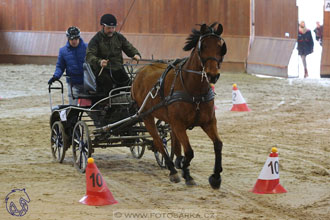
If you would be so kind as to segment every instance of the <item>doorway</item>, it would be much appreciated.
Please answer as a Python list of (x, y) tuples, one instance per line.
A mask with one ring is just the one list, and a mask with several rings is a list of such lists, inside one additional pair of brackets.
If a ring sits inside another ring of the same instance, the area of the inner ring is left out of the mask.
[[(309, 78), (320, 78), (320, 69), (321, 63), (322, 47), (316, 39), (314, 30), (316, 27), (316, 22), (320, 22), (321, 25), (323, 25), (324, 7), (324, 0), (315, 0), (311, 1), (301, 0), (297, 0), (296, 3), (298, 7), (298, 21), (297, 26), (301, 21), (305, 21), (307, 29), (311, 30), (312, 35), (314, 42), (314, 52), (307, 56), (307, 66), (309, 74)], [(289, 77), (295, 77), (304, 78), (304, 68), (300, 56), (298, 56), (297, 45), (296, 46), (291, 57), (289, 64), (289, 69), (288, 71)]]

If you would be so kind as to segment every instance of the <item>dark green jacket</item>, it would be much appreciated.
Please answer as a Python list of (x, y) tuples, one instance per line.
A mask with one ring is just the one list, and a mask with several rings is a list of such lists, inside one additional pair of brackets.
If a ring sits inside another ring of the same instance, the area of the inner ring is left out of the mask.
[(123, 63), (123, 59), (122, 50), (128, 57), (132, 57), (137, 54), (141, 56), (137, 49), (120, 33), (116, 32), (110, 37), (104, 34), (103, 30), (101, 30), (92, 38), (88, 44), (88, 47), (86, 53), (86, 62), (90, 64), (93, 70), (94, 74), (98, 74), (101, 68), (100, 63), (101, 59), (108, 59), (109, 61), (108, 66), (104, 69), (110, 69), (110, 67), (114, 71), (121, 69)]

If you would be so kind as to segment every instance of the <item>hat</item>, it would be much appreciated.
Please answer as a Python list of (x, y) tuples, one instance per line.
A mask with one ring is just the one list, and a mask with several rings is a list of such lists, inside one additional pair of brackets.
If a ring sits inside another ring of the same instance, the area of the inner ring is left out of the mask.
[(70, 26), (66, 32), (66, 36), (67, 36), (69, 40), (73, 40), (74, 39), (80, 38), (80, 31), (78, 27), (72, 26), (71, 27)]
[(110, 14), (105, 14), (101, 17), (100, 22), (101, 25), (110, 26), (117, 26), (117, 21), (114, 15)]

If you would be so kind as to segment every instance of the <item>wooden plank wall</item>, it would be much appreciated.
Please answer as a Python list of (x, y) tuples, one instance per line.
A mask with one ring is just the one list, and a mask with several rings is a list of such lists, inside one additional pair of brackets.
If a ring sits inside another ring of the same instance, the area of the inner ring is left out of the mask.
[(255, 27), (256, 25), (255, 34), (257, 36), (271, 37), (282, 38), (286, 38), (284, 33), (289, 33), (291, 39), (297, 39), (298, 11), (296, 5), (296, 0), (255, 0)]
[[(298, 9), (296, 5), (296, 0), (255, 0), (255, 37), (247, 61), (247, 73), (270, 75), (284, 77), (288, 77), (288, 66), (293, 49), (297, 39)], [(287, 32), (288, 36), (285, 36)]]
[(323, 44), (322, 56), (321, 65), (321, 69), (320, 74), (322, 78), (330, 78), (330, 12), (324, 12), (324, 23)]
[(147, 0), (55, 0), (0, 0), (0, 30), (20, 30), (43, 31), (64, 31), (70, 26), (74, 25), (79, 27), (83, 32), (95, 32), (99, 30), (99, 19), (105, 13), (113, 13), (117, 18), (119, 23), (118, 27), (120, 30), (124, 20), (133, 2), (133, 6), (122, 29), (126, 33), (164, 33), (183, 34), (190, 33), (192, 27), (203, 22), (210, 23), (216, 21), (221, 23), (226, 27), (223, 34), (230, 35), (249, 36), (249, 0)]
[[(217, 21), (224, 25), (224, 37), (227, 42), (228, 53), (225, 58), (226, 66), (231, 66), (244, 70), (248, 52), (250, 28), (250, 0), (135, 0), (55, 0), (0, 0), (0, 38), (10, 45), (0, 48), (0, 62), (6, 57), (7, 62), (9, 56), (16, 55), (35, 56), (32, 60), (39, 56), (55, 56), (65, 40), (64, 32), (70, 25), (79, 26), (87, 43), (90, 36), (100, 29), (99, 20), (104, 13), (113, 13), (117, 18), (119, 24), (117, 29), (124, 33), (140, 51), (144, 57), (149, 58), (153, 55), (155, 59), (174, 58), (188, 54), (181, 51), (186, 38), (190, 33), (195, 24), (204, 23), (210, 23)], [(28, 40), (19, 43), (8, 38), (17, 39), (22, 36), (28, 36)], [(38, 42), (38, 45), (32, 46), (31, 42)], [(124, 19), (128, 15), (125, 23), (123, 26)], [(19, 58), (14, 60), (18, 62)]]

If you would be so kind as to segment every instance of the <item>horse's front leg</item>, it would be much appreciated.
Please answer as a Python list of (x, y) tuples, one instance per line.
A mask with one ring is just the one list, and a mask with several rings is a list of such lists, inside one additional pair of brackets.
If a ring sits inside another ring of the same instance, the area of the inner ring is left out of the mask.
[(194, 155), (194, 153), (189, 142), (188, 135), (187, 137), (186, 129), (182, 126), (172, 126), (172, 129), (176, 139), (177, 142), (178, 140), (178, 145), (175, 147), (179, 146), (180, 152), (181, 150), (180, 143), (181, 143), (184, 149), (184, 157), (181, 156), (181, 152), (179, 153), (178, 151), (176, 154), (177, 157), (175, 163), (176, 167), (182, 169), (182, 177), (185, 179), (186, 185), (196, 185), (196, 184), (193, 178), (191, 177), (189, 168), (191, 160), (193, 159)]
[(153, 142), (156, 148), (163, 156), (164, 157), (167, 168), (170, 170), (170, 181), (173, 182), (177, 183), (180, 182), (180, 178), (178, 174), (177, 175), (177, 170), (175, 169), (174, 164), (173, 162), (165, 151), (163, 144), (163, 142), (160, 137), (156, 126), (154, 122), (154, 117), (153, 117), (150, 115), (143, 119), (145, 124), (146, 128), (152, 137), (153, 138)]
[(174, 154), (176, 157), (175, 163), (175, 167), (178, 169), (182, 169), (182, 165), (184, 157), (182, 155), (181, 145), (178, 139), (172, 129), (171, 134), (171, 149)]
[(220, 173), (222, 172), (222, 146), (223, 146), (222, 142), (219, 137), (217, 130), (216, 121), (215, 117), (214, 119), (211, 123), (201, 127), (204, 131), (210, 138), (213, 142), (214, 146), (215, 158), (214, 172), (209, 178), (209, 182), (212, 188), (215, 189), (219, 189), (221, 184), (221, 177)]

